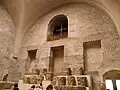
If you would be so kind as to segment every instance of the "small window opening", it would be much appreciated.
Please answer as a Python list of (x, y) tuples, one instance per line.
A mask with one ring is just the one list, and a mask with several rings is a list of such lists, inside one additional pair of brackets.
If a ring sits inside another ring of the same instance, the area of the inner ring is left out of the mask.
[(55, 16), (50, 22), (48, 26), (48, 35), (47, 40), (50, 41), (56, 40), (63, 39), (67, 37), (68, 37), (68, 20), (66, 16), (64, 15), (57, 15), (59, 16)]
[(37, 49), (35, 50), (29, 50), (28, 53), (28, 57), (31, 61), (36, 59), (36, 57)]

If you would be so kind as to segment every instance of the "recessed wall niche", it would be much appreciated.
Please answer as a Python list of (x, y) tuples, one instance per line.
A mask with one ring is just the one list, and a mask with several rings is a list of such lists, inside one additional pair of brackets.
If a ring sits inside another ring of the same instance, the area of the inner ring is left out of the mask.
[(64, 46), (59, 46), (55, 47), (51, 47), (51, 53), (50, 57), (51, 55), (49, 67), (50, 71), (54, 73), (54, 75), (59, 74), (61, 73), (64, 66)]
[(28, 59), (30, 59), (32, 61), (36, 59), (36, 57), (37, 49), (33, 50), (28, 50)]
[(98, 71), (98, 69), (103, 59), (102, 56), (101, 43), (101, 41), (99, 40), (95, 41), (85, 42), (83, 44), (84, 51), (84, 55), (83, 53), (84, 56), (84, 59), (85, 71)]
[(32, 49), (34, 50), (28, 50), (28, 58), (25, 63), (25, 69), (26, 73), (30, 73), (34, 71), (32, 71), (35, 67), (36, 69), (36, 59), (37, 49)]

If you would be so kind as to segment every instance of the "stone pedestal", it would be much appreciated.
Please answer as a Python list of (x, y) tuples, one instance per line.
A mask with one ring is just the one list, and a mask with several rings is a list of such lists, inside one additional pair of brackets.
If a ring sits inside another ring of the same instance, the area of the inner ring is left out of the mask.
[(6, 90), (12, 89), (12, 86), (15, 84), (12, 82), (4, 81), (0, 81), (0, 90), (3, 90), (1, 89)]
[(56, 89), (54, 90), (92, 90), (92, 84), (90, 75), (70, 75), (68, 76), (57, 76), (56, 84), (54, 88)]
[(71, 76), (68, 76), (67, 80), (68, 82), (68, 86), (76, 86), (76, 82), (75, 77)]
[(88, 88), (84, 87), (80, 87), (76, 86), (74, 87), (62, 86), (55, 86), (55, 88), (54, 86), (55, 90), (91, 90)]
[(62, 75), (71, 75), (72, 73), (71, 68), (63, 68), (62, 71)]

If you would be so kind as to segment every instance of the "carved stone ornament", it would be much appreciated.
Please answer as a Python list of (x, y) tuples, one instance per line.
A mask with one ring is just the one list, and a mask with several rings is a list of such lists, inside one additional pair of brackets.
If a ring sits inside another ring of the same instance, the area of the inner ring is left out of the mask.
[(106, 90), (106, 87), (104, 83), (100, 83), (99, 86), (100, 90)]
[(62, 90), (62, 87), (60, 86), (54, 86), (55, 90)]
[(44, 68), (42, 73), (45, 74), (47, 73), (47, 69), (45, 68)]
[(7, 73), (6, 76), (5, 74), (2, 81), (7, 81), (8, 75)]
[(77, 77), (78, 85), (82, 87), (87, 87), (88, 86), (87, 82), (87, 78), (85, 77)]
[(81, 67), (79, 71), (80, 73), (80, 75), (84, 75), (84, 71), (82, 67)]
[(62, 71), (62, 75), (71, 75), (72, 73), (71, 72), (71, 68), (63, 68)]
[(52, 81), (53, 77), (53, 73), (49, 73), (51, 72), (47, 73), (46, 74), (46, 80), (48, 80)]
[(52, 81), (52, 85), (56, 85), (57, 79), (58, 78), (54, 76)]
[(9, 82), (3, 81), (4, 82), (0, 82), (0, 90), (11, 90), (11, 89), (14, 84), (13, 82)]
[(86, 90), (86, 88), (84, 87), (70, 87), (69, 90)]
[(23, 78), (23, 82), (29, 84), (37, 84), (42, 83), (42, 82), (44, 79), (45, 78), (41, 75), (39, 75), (37, 76), (25, 77)]
[(41, 70), (37, 69), (35, 70), (37, 75), (40, 75), (40, 71)]
[(54, 86), (55, 90), (70, 90), (68, 86), (55, 86), (55, 88)]
[(67, 79), (68, 81), (68, 85), (71, 86), (76, 86), (76, 82), (75, 77), (71, 76), (70, 75)]
[(84, 71), (82, 67), (75, 67), (77, 68), (73, 68), (72, 73), (72, 74), (79, 75), (84, 75)]
[(59, 77), (58, 80), (58, 85), (63, 86), (61, 85), (66, 85), (66, 77)]
[(87, 90), (86, 87), (75, 87), (63, 86), (54, 86), (55, 90)]
[(37, 83), (42, 83), (42, 82), (44, 79), (43, 75), (39, 75), (37, 79)]
[(26, 80), (25, 84), (26, 83), (30, 84), (31, 82), (31, 80), (29, 76), (28, 78), (27, 76)]

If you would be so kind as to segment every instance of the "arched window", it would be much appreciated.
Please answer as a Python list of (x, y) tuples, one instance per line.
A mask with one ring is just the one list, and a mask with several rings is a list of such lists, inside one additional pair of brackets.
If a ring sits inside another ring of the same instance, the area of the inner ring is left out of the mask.
[(109, 90), (120, 90), (120, 71), (118, 70), (112, 70), (107, 72), (103, 75), (103, 76), (106, 83), (106, 89)]
[(56, 40), (63, 39), (67, 37), (68, 37), (68, 20), (66, 16), (64, 15), (58, 15), (54, 17), (50, 22), (48, 26), (48, 32), (47, 41), (51, 41)]

